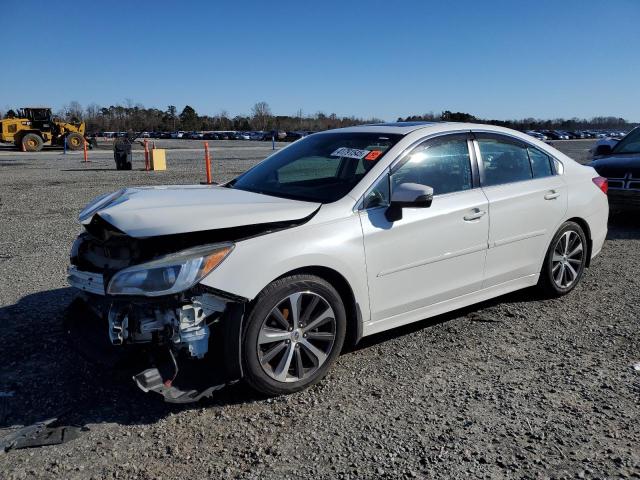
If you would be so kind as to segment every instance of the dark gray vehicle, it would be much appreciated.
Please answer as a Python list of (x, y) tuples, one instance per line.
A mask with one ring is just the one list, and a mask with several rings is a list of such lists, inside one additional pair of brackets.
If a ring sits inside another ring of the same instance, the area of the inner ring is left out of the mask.
[(615, 211), (640, 209), (640, 126), (629, 133), (613, 146), (605, 144), (596, 147), (591, 165), (600, 175), (608, 179), (608, 195), (610, 208)]

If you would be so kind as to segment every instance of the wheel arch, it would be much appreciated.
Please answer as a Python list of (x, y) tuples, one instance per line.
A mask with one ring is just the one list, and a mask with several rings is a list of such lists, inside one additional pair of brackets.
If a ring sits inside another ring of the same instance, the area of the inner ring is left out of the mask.
[(591, 256), (593, 245), (590, 226), (586, 220), (580, 217), (573, 217), (566, 220), (568, 222), (573, 222), (578, 224), (583, 230), (587, 239), (587, 258), (586, 262), (585, 267), (589, 267), (591, 260)]
[(273, 281), (289, 276), (301, 274), (307, 274), (319, 277), (331, 284), (338, 292), (343, 302), (345, 308), (347, 321), (347, 333), (344, 346), (348, 347), (356, 345), (362, 337), (363, 324), (361, 311), (354, 294), (353, 290), (345, 277), (337, 271), (329, 267), (315, 265), (317, 266), (306, 266), (289, 271), (279, 276)]

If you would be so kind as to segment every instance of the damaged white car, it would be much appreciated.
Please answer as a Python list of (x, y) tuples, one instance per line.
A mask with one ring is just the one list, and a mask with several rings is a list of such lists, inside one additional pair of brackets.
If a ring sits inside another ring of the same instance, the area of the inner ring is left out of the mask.
[(537, 284), (553, 295), (565, 295), (577, 285), (585, 268), (602, 247), (607, 230), (606, 180), (548, 145), (522, 133), (485, 125), (445, 123), (399, 123), (363, 126), (318, 133), (291, 144), (225, 185), (129, 188), (95, 199), (79, 216), (85, 230), (73, 244), (68, 280), (105, 325), (103, 336), (120, 349), (145, 349), (150, 363), (133, 378), (144, 391), (156, 391), (172, 402), (194, 401), (240, 378), (270, 396), (298, 391), (322, 379), (346, 343), (355, 343), (362, 337)]

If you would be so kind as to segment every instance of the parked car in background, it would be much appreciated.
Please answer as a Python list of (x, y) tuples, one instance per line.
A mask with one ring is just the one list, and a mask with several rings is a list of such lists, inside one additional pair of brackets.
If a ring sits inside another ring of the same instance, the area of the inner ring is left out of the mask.
[[(68, 280), (103, 319), (103, 331), (113, 345), (129, 349), (146, 348), (154, 362), (133, 378), (142, 390), (158, 392), (172, 402), (194, 401), (241, 377), (259, 392), (274, 396), (299, 391), (323, 379), (347, 342), (535, 285), (559, 297), (573, 291), (592, 258), (600, 252), (607, 232), (606, 181), (590, 167), (579, 164), (552, 147), (520, 132), (484, 124), (403, 122), (346, 128), (310, 135), (277, 152), (224, 186), (202, 185), (124, 189), (95, 199), (79, 214), (84, 230), (72, 246)], [(214, 381), (210, 375), (216, 366), (225, 374)]]
[(550, 130), (543, 130), (542, 133), (550, 140), (558, 140), (562, 139), (561, 135), (558, 133), (554, 131)]
[(547, 139), (546, 135), (543, 134), (536, 131), (529, 130), (525, 132), (526, 134), (531, 136), (539, 140), (543, 141), (547, 140)]
[(610, 204), (613, 211), (636, 210), (640, 209), (640, 127), (636, 127), (619, 141), (611, 138), (600, 140), (593, 151), (594, 159), (590, 165), (602, 176), (608, 179), (609, 197)]

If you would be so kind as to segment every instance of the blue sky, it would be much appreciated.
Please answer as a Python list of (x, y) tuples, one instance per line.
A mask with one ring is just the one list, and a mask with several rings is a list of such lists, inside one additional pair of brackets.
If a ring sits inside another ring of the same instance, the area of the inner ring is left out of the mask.
[(442, 110), (465, 111), (484, 118), (560, 117), (614, 115), (640, 122), (640, 0), (434, 1), (287, 1), (56, 2), (20, 1), (3, 2), (0, 24), (4, 54), (0, 69), (0, 107), (45, 104), (58, 108), (72, 100), (103, 105), (123, 104), (127, 98), (146, 106), (191, 105), (201, 114), (214, 114), (225, 108), (230, 114), (247, 114), (254, 102), (265, 100), (276, 114), (294, 114), (301, 107), (305, 113), (323, 112), (394, 120), (399, 116)]

